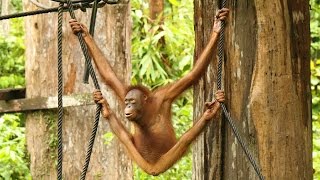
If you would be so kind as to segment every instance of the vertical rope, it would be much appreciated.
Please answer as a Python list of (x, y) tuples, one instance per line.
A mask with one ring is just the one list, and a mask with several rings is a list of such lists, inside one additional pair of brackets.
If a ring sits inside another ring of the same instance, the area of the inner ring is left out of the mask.
[[(89, 32), (92, 37), (94, 36), (94, 32), (96, 20), (97, 11), (98, 7), (98, 0), (94, 0), (94, 3), (92, 9), (90, 24), (90, 27)], [(89, 73), (88, 66), (86, 63), (85, 67), (83, 79), (83, 83), (89, 84), (88, 83)]]
[[(100, 106), (102, 105), (97, 105), (96, 110), (95, 118), (92, 131), (91, 134), (88, 147), (86, 154), (85, 162), (83, 166), (83, 169), (80, 176), (80, 179), (83, 180), (85, 179), (88, 168), (90, 161), (92, 151), (96, 134), (98, 128), (100, 113), (102, 107)], [(98, 81), (91, 63), (90, 57), (86, 45), (82, 36), (80, 32), (77, 35), (77, 36), (79, 40), (82, 51), (85, 57), (86, 65), (87, 63), (88, 67), (89, 73), (93, 81), (95, 88), (99, 90), (100, 88)], [(76, 19), (73, 9), (72, 5), (71, 0), (67, 0), (68, 9), (71, 17), (72, 19)]]
[(57, 178), (58, 180), (62, 180), (62, 165), (63, 155), (62, 132), (63, 112), (63, 103), (62, 99), (63, 91), (63, 84), (62, 55), (62, 27), (63, 7), (63, 3), (60, 3), (58, 10), (58, 125), (57, 123), (58, 131), (58, 153), (57, 172)]
[(217, 78), (217, 89), (220, 90), (222, 89), (222, 68), (224, 56), (224, 33), (225, 25), (225, 21), (222, 21), (221, 24), (221, 31), (219, 35), (218, 48), (218, 61)]
[[(77, 38), (78, 36), (79, 41), (83, 54), (84, 54), (86, 63), (88, 66), (89, 73), (93, 81), (93, 83), (96, 89), (100, 89), (100, 87), (96, 76), (93, 68), (91, 62), (89, 54), (85, 43), (81, 33), (79, 33), (81, 32), (77, 33)], [(72, 19), (76, 19), (73, 8), (71, 0), (67, 0), (68, 9), (71, 17)]]
[(85, 163), (84, 163), (80, 178), (80, 180), (85, 180), (86, 176), (86, 175), (90, 161), (91, 156), (94, 143), (96, 134), (98, 128), (99, 122), (100, 113), (101, 109), (101, 105), (97, 105), (96, 108), (95, 120), (93, 124), (93, 128), (91, 134), (88, 147), (85, 158)]
[[(234, 123), (234, 121), (232, 120), (230, 115), (226, 108), (224, 103), (220, 103), (224, 114), (234, 134), (243, 150), (253, 167), (260, 180), (264, 180), (264, 178), (259, 167), (257, 163), (248, 149), (240, 135), (238, 130)], [(217, 80), (217, 89), (220, 90), (222, 89), (222, 66), (224, 58), (224, 37), (225, 21), (221, 21), (221, 30), (219, 38), (218, 47), (218, 61)], [(221, 8), (225, 8), (226, 6), (226, 0), (223, 0), (222, 3)]]

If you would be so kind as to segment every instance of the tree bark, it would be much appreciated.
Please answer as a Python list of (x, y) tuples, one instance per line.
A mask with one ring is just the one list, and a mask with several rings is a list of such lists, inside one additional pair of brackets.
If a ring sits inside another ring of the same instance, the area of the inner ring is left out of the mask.
[[(48, 14), (26, 17), (25, 21), (26, 33), (26, 74), (27, 98), (53, 96), (57, 95), (57, 12)], [(130, 79), (130, 36), (131, 26), (129, 1), (121, 0), (119, 4), (113, 5), (107, 5), (98, 10), (95, 32), (95, 40), (101, 48), (111, 64), (119, 78), (125, 83), (129, 83)], [(57, 111), (36, 111), (28, 113), (26, 126), (27, 146), (30, 154), (31, 166), (31, 172), (33, 179), (56, 179), (56, 175), (55, 162), (57, 157), (56, 148), (57, 139), (56, 130)], [(63, 175), (64, 179), (78, 179), (80, 175), (85, 158), (85, 154), (94, 119), (95, 109), (95, 105), (84, 107), (72, 107), (64, 108), (63, 133)], [(110, 145), (105, 145), (102, 135), (110, 131), (107, 122), (101, 118), (86, 179), (132, 179), (132, 171), (131, 162), (125, 154), (123, 149), (116, 139), (112, 141)], [(68, 24), (70, 17), (68, 13), (65, 13), (63, 19), (64, 24), (63, 29), (63, 60), (64, 82), (64, 94), (81, 93), (93, 92), (94, 88), (92, 84), (83, 84), (82, 80), (84, 68), (84, 58), (77, 37), (73, 35)], [(122, 114), (120, 103), (114, 94), (100, 80), (101, 88), (110, 105), (115, 112)], [(79, 21), (89, 25), (91, 10), (87, 10), (87, 14), (81, 11), (76, 11), (76, 16)], [(29, 11), (37, 9), (28, 1), (24, 1), (24, 10)], [(58, 6), (58, 4), (51, 1), (39, 1), (48, 6)]]
[(164, 4), (164, 0), (149, 0), (149, 15), (151, 20), (154, 21), (158, 18), (160, 14), (161, 16), (160, 22), (163, 22), (163, 16)]
[[(214, 121), (197, 139), (193, 147), (193, 179), (219, 179), (221, 176), (221, 167), (222, 135), (221, 133), (222, 121)], [(214, 13), (217, 9), (217, 1), (200, 1), (196, 0), (194, 3), (195, 40), (195, 53), (194, 57), (196, 61), (209, 40), (214, 19)], [(216, 69), (217, 65), (216, 54), (215, 50), (209, 57), (212, 59), (210, 64), (206, 73), (194, 88), (194, 121), (200, 118), (204, 111), (204, 103), (212, 100), (213, 96), (213, 90), (217, 89), (216, 84)]]
[[(0, 32), (2, 36), (6, 37), (9, 33), (10, 29), (10, 20), (4, 20), (0, 22), (1, 26), (1, 32)], [(8, 0), (1, 0), (1, 15), (8, 15), (9, 13), (10, 1)]]
[[(310, 87), (309, 83), (310, 79), (310, 51), (309, 6), (307, 1), (292, 1), (288, 2), (282, 0), (277, 2), (257, 0), (251, 1), (241, 1), (229, 0), (227, 7), (231, 9), (227, 24), (225, 48), (224, 80), (226, 95), (226, 105), (242, 136), (254, 157), (260, 165), (265, 179), (312, 179), (311, 102)], [(223, 118), (222, 125), (216, 122), (204, 133), (194, 149), (194, 179), (258, 179), (253, 168), (247, 159), (229, 126)], [(195, 4), (196, 50), (195, 58), (197, 57), (208, 37), (211, 26), (213, 10), (217, 5), (213, 3), (209, 5), (207, 1), (197, 0)], [(216, 66), (211, 66), (208, 74), (195, 88), (195, 114), (203, 113), (203, 99), (207, 98), (209, 93), (216, 89), (211, 87), (216, 81), (214, 76), (210, 75), (211, 71), (216, 71)]]

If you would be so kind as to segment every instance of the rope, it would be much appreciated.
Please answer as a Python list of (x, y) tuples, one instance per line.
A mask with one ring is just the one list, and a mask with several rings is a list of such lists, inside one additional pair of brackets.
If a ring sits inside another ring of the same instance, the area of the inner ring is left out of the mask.
[(63, 91), (63, 83), (62, 54), (62, 28), (63, 8), (63, 3), (60, 3), (60, 5), (58, 9), (58, 126), (58, 154), (57, 173), (57, 178), (58, 180), (62, 180), (62, 167), (63, 153), (62, 132), (63, 112), (63, 103), (62, 99)]
[[(98, 0), (95, 0), (93, 4), (92, 12), (91, 17), (90, 27), (89, 32), (92, 37), (94, 36), (94, 31), (96, 20), (98, 5)], [(83, 83), (89, 84), (88, 83), (89, 73), (88, 66), (86, 63), (85, 67), (83, 79)]]
[[(62, 165), (63, 155), (62, 132), (63, 110), (63, 103), (62, 99), (63, 91), (63, 83), (62, 60), (62, 17), (64, 9), (69, 11), (71, 18), (75, 19), (74, 9), (81, 9), (90, 8), (93, 6), (88, 3), (83, 3), (72, 5), (71, 0), (67, 0), (67, 8), (61, 0), (59, 7), (45, 9), (33, 11), (12, 14), (8, 15), (0, 16), (0, 20), (29, 16), (53, 12), (58, 12), (58, 124), (58, 152), (57, 175), (57, 179), (62, 180)], [(84, 180), (86, 175), (89, 164), (95, 138), (98, 127), (101, 108), (101, 105), (97, 105), (96, 110), (95, 119), (89, 142), (88, 148), (86, 153), (85, 164), (84, 164), (80, 179)], [(96, 89), (100, 89), (98, 81), (92, 66), (88, 51), (82, 36), (80, 32), (77, 35), (83, 52), (85, 57), (87, 67), (93, 81), (94, 85)], [(98, 0), (95, 0), (94, 7), (94, 13), (96, 14), (98, 7), (103, 7), (109, 1), (105, 1), (101, 3), (98, 3)], [(96, 18), (95, 14), (92, 18)], [(114, 3), (113, 1), (109, 3)]]
[[(86, 154), (85, 162), (80, 178), (82, 180), (84, 180), (86, 176), (87, 171), (90, 161), (90, 159), (92, 151), (95, 138), (98, 127), (100, 114), (101, 109), (101, 105), (97, 105), (96, 108), (95, 120), (94, 121), (93, 127), (90, 138), (88, 148)], [(88, 66), (89, 73), (93, 81), (95, 88), (99, 90), (100, 88), (98, 81), (91, 63), (90, 57), (86, 45), (82, 36), (80, 32), (76, 34), (79, 40), (82, 51), (85, 57), (86, 63)], [(71, 18), (76, 19), (73, 9), (72, 5), (71, 0), (67, 0), (67, 4), (68, 8)]]
[[(264, 180), (264, 176), (262, 174), (261, 170), (258, 165), (257, 163), (248, 149), (240, 135), (238, 130), (234, 123), (234, 122), (231, 118), (230, 114), (227, 110), (224, 103), (220, 103), (225, 116), (234, 134), (241, 146), (243, 150), (253, 167), (260, 180)], [(218, 57), (217, 84), (217, 89), (221, 91), (222, 85), (222, 65), (224, 57), (224, 37), (225, 21), (221, 21), (221, 30), (218, 45)], [(222, 3), (221, 8), (225, 8), (226, 6), (226, 0), (223, 0)]]
[(60, 7), (53, 7), (55, 8), (43, 9), (34, 11), (26, 12), (18, 13), (7, 15), (0, 16), (0, 20), (3, 20), (8, 19), (21, 17), (34, 15), (48, 13), (53, 12), (57, 12), (59, 8)]
[[(9, 19), (22, 17), (35, 15), (49, 13), (54, 12), (58, 12), (59, 7), (54, 7), (52, 8), (44, 9), (32, 11), (24, 12), (20, 13), (16, 13), (7, 15), (0, 16), (0, 21), (3, 20)], [(90, 4), (84, 3), (80, 3), (78, 4), (74, 4), (73, 6), (74, 10), (80, 9), (83, 10), (87, 8), (92, 8), (92, 5)], [(106, 3), (107, 2), (102, 2), (98, 4), (98, 6), (99, 8), (104, 6)], [(64, 6), (63, 7), (63, 11), (69, 10), (68, 9), (68, 7)]]

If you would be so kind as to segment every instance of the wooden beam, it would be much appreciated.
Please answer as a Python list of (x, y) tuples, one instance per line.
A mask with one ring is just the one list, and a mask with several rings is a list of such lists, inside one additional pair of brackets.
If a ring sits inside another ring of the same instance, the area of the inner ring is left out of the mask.
[[(40, 97), (23, 99), (19, 99), (7, 101), (3, 100), (0, 101), (0, 113), (22, 112), (27, 111), (37, 110), (54, 109), (58, 108), (58, 100), (56, 96), (52, 97)], [(63, 107), (69, 107), (80, 106), (93, 105), (95, 104), (93, 100), (92, 95), (91, 93), (88, 93), (84, 94), (76, 94), (68, 96), (63, 96)]]
[(26, 88), (16, 88), (12, 89), (0, 89), (0, 100), (7, 100), (18, 99), (25, 98), (26, 90)]

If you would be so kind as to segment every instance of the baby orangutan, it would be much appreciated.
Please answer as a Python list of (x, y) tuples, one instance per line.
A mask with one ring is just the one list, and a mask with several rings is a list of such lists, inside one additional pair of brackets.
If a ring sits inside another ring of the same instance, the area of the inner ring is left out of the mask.
[(107, 60), (90, 35), (86, 27), (75, 20), (70, 20), (70, 25), (74, 33), (81, 32), (91, 55), (98, 70), (104, 82), (113, 90), (120, 100), (125, 103), (124, 113), (126, 118), (133, 123), (135, 131), (132, 136), (109, 107), (108, 103), (103, 97), (100, 91), (94, 92), (94, 101), (102, 105), (102, 116), (107, 119), (113, 132), (125, 146), (131, 158), (147, 173), (153, 175), (157, 175), (165, 171), (184, 155), (192, 141), (198, 136), (217, 113), (220, 107), (220, 102), (224, 102), (224, 91), (217, 91), (215, 94), (216, 101), (206, 103), (206, 109), (201, 118), (177, 141), (171, 119), (171, 112), (172, 102), (182, 93), (198, 81), (205, 72), (210, 62), (209, 56), (216, 47), (217, 42), (221, 28), (219, 23), (227, 18), (229, 9), (222, 9), (216, 14), (211, 36), (207, 45), (192, 69), (188, 74), (177, 81), (152, 91), (143, 86), (127, 86), (118, 79)]
[(131, 135), (109, 107), (109, 105), (102, 95), (100, 91), (94, 92), (94, 101), (102, 105), (102, 114), (105, 119), (107, 119), (113, 132), (125, 146), (130, 156), (137, 164), (141, 168), (147, 173), (153, 175), (157, 175), (165, 171), (175, 164), (174, 163), (182, 157), (194, 139), (201, 133), (204, 128), (214, 117), (220, 107), (220, 102), (224, 102), (224, 95), (223, 91), (217, 91), (215, 95), (216, 97), (216, 101), (206, 103), (206, 110), (198, 121), (177, 141), (171, 120), (171, 103), (165, 102), (163, 100), (157, 101), (158, 98), (152, 93), (146, 94), (139, 88), (144, 88), (139, 86), (137, 87), (133, 87), (128, 92), (125, 98), (125, 117), (134, 124), (135, 131), (134, 135)]

